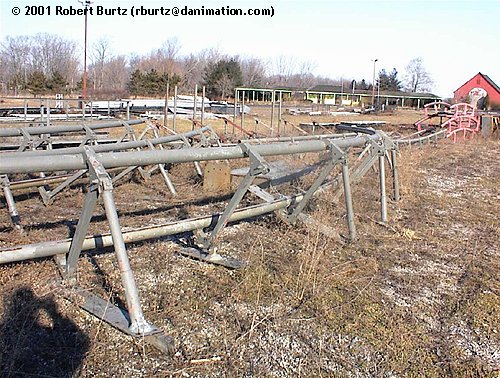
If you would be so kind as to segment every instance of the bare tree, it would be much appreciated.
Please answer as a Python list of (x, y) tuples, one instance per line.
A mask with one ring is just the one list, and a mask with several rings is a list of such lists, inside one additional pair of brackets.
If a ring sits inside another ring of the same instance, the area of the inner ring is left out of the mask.
[(433, 81), (430, 75), (426, 70), (422, 62), (422, 58), (418, 57), (411, 60), (405, 68), (404, 85), (405, 90), (412, 92), (427, 92), (432, 90)]
[(314, 76), (312, 72), (313, 72), (316, 67), (316, 64), (311, 61), (304, 61), (300, 63), (298, 75), (298, 83), (295, 85), (300, 88), (307, 88), (313, 85), (314, 81)]
[(142, 72), (149, 72), (153, 70), (161, 74), (167, 74), (171, 76), (176, 75), (181, 75), (183, 70), (181, 61), (178, 56), (181, 47), (177, 38), (171, 38), (164, 42), (161, 48), (153, 50), (150, 53), (143, 57), (135, 56), (131, 58), (130, 63), (132, 71), (138, 70)]
[(196, 84), (201, 85), (204, 80), (203, 76), (209, 64), (218, 61), (226, 57), (216, 48), (209, 48), (201, 51), (197, 54), (191, 54), (183, 58), (181, 63), (182, 65), (182, 73), (181, 90), (188, 91), (192, 91), (192, 90)]
[(92, 59), (92, 63), (89, 69), (91, 76), (94, 88), (94, 90), (103, 88), (104, 76), (104, 67), (110, 57), (110, 44), (109, 39), (103, 37), (93, 44), (91, 55)]
[(260, 59), (251, 57), (249, 58), (245, 58), (240, 60), (240, 64), (243, 76), (243, 81), (244, 85), (252, 87), (256, 87), (261, 86), (265, 83), (265, 78), (266, 74), (264, 64)]
[(14, 89), (15, 94), (26, 85), (28, 75), (31, 73), (30, 48), (31, 44), (28, 36), (19, 36), (17, 37), (7, 37), (0, 47), (0, 80), (6, 88)]
[(272, 68), (272, 73), (270, 78), (270, 82), (274, 85), (282, 86), (287, 85), (291, 76), (295, 73), (297, 65), (297, 60), (293, 57), (281, 55), (273, 59), (271, 64)]
[(35, 35), (32, 39), (31, 56), (33, 69), (43, 72), (47, 77), (51, 75), (55, 72), (58, 72), (67, 79), (72, 75), (77, 73), (72, 71), (78, 66), (76, 54), (77, 47), (75, 42), (64, 39), (56, 35), (42, 33)]
[(121, 91), (125, 90), (129, 77), (129, 71), (127, 65), (127, 60), (125, 56), (119, 55), (111, 58), (107, 61), (103, 68), (103, 75), (104, 79), (103, 84), (103, 88), (108, 89), (114, 91)]
[(2, 82), (7, 83), (7, 87), (14, 89), (15, 93), (21, 89), (25, 89), (28, 76), (35, 72), (40, 72), (48, 79), (55, 77), (65, 82), (74, 83), (78, 75), (78, 70), (79, 66), (77, 56), (77, 46), (75, 42), (64, 39), (56, 35), (46, 34), (39, 34), (32, 36), (6, 37), (0, 48), (0, 57), (2, 68), (1, 72), (2, 76)]

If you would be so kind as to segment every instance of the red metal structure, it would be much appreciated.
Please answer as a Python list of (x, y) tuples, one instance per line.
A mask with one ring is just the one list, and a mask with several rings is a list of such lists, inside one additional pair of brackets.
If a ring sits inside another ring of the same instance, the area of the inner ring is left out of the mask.
[[(480, 131), (480, 117), (477, 113), (477, 109), (469, 104), (465, 103), (460, 103), (453, 105), (443, 102), (434, 102), (424, 106), (425, 116), (415, 123), (419, 132), (427, 130), (432, 131), (437, 127), (443, 128), (447, 128), (447, 137), (453, 137), (454, 142), (456, 142), (459, 134), (463, 132), (463, 139), (466, 140), (468, 135), (472, 139), (476, 133)], [(439, 123), (434, 126), (433, 121), (439, 119)]]

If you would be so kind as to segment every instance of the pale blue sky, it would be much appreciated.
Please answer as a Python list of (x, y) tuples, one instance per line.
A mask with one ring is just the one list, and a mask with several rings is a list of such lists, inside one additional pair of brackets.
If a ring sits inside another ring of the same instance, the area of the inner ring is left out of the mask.
[[(220, 0), (188, 1), (94, 0), (93, 7), (100, 5), (108, 9), (120, 7), (128, 9), (142, 5), (149, 8), (183, 6), (213, 8), (225, 6), (247, 8), (274, 7), (275, 17), (225, 16), (178, 16), (145, 16), (141, 17), (119, 16), (89, 16), (89, 46), (101, 37), (109, 38), (114, 54), (143, 54), (160, 46), (168, 38), (177, 37), (182, 47), (181, 54), (197, 52), (205, 48), (216, 47), (228, 54), (259, 57), (265, 61), (281, 55), (314, 62), (314, 73), (334, 78), (349, 77), (371, 81), (374, 57), (378, 59), (377, 68), (396, 69), (402, 74), (409, 59), (422, 56), (425, 65), (435, 81), (434, 93), (446, 97), (451, 96), (453, 91), (479, 71), (488, 75), (500, 85), (500, 0), (453, 1), (375, 0), (288, 1), (280, 0), (258, 1), (243, 0), (239, 1)], [(0, 0), (0, 40), (6, 36), (30, 35), (42, 32), (55, 33), (78, 42), (83, 51), (83, 16), (54, 16), (56, 6), (81, 8), (77, 0), (43, 0), (16, 1)], [(52, 16), (25, 16), (24, 12), (27, 5), (51, 5)], [(21, 15), (14, 16), (11, 9), (16, 6), (21, 9)]]

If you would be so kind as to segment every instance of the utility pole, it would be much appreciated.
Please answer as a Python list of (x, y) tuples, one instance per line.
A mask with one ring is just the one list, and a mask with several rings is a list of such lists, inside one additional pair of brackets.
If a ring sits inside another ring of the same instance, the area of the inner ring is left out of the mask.
[(378, 60), (379, 59), (374, 59), (373, 62), (373, 71), (372, 88), (372, 99), (371, 104), (372, 102), (372, 107), (374, 107), (375, 89), (376, 84), (375, 83), (375, 71), (376, 63)]
[(87, 20), (88, 8), (91, 6), (92, 2), (91, 0), (79, 0), (79, 1), (83, 6), (85, 10), (84, 13), (85, 22), (84, 33), (84, 62), (83, 83), (83, 100), (85, 101), (87, 97)]

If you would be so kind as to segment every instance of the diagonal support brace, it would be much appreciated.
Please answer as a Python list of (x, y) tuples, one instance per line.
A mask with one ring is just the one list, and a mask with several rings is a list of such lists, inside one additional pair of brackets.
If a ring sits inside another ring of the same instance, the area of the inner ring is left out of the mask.
[(219, 219), (213, 230), (208, 237), (201, 237), (201, 246), (211, 254), (215, 253), (214, 245), (217, 239), (218, 234), (226, 225), (230, 217), (252, 184), (254, 179), (259, 175), (268, 173), (270, 169), (264, 159), (246, 143), (242, 143), (241, 147), (246, 155), (250, 158), (250, 167), (248, 172), (243, 179), (228, 205)]
[(0, 186), (2, 187), (4, 195), (10, 215), (12, 223), (17, 230), (22, 231), (22, 228), (20, 218), (12, 192), (10, 186), (10, 182), (7, 175), (0, 175)]
[(345, 165), (347, 161), (346, 153), (338, 147), (331, 141), (329, 141), (329, 150), (331, 155), (331, 159), (326, 163), (323, 169), (315, 180), (311, 186), (304, 195), (303, 199), (295, 206), (288, 209), (288, 214), (287, 219), (292, 225), (296, 222), (299, 215), (304, 209), (314, 194), (319, 188), (330, 174), (336, 165), (340, 163)]
[(220, 232), (227, 224), (231, 216), (242, 199), (249, 189), (256, 176), (263, 174), (268, 173), (270, 169), (260, 154), (253, 150), (248, 144), (242, 143), (241, 147), (246, 156), (250, 157), (250, 167), (248, 172), (243, 179), (224, 211), (219, 218), (214, 228), (210, 234), (206, 234), (201, 231), (196, 234), (196, 241), (200, 248), (185, 248), (180, 251), (181, 254), (197, 259), (215, 264), (222, 265), (232, 269), (242, 268), (243, 264), (238, 261), (228, 257), (224, 257), (217, 253), (215, 245)]
[(118, 216), (112, 192), (113, 188), (111, 178), (97, 158), (95, 152), (90, 148), (85, 145), (83, 155), (88, 167), (91, 183), (85, 200), (85, 204), (70, 248), (66, 270), (69, 277), (75, 276), (77, 261), (82, 249), (83, 241), (89, 225), (92, 214), (97, 202), (98, 197), (102, 195), (107, 219), (109, 224), (116, 256), (119, 264), (121, 279), (124, 290), (130, 317), (129, 331), (135, 335), (146, 335), (157, 333), (158, 329), (147, 322), (143, 314), (135, 279), (130, 264), (119, 222)]

